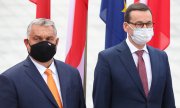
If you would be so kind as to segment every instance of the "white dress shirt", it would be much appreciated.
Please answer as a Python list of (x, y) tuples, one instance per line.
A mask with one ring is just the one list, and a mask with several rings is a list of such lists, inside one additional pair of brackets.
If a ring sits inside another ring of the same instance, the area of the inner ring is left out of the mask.
[[(54, 62), (54, 60), (48, 69), (50, 69), (52, 71), (52, 75), (54, 80), (59, 93), (61, 100), (61, 101), (63, 104), (61, 92), (59, 79), (57, 71), (55, 66)], [(40, 64), (35, 61), (30, 57), (30, 58), (40, 73), (42, 77), (46, 83), (47, 85), (47, 74), (46, 76), (45, 72), (47, 68)]]
[[(147, 48), (146, 44), (143, 48), (143, 49), (140, 50), (144, 50), (143, 56), (142, 54), (145, 64), (146, 69), (148, 84), (148, 89), (150, 90), (152, 79), (152, 74), (151, 65), (149, 53), (147, 49)], [(138, 57), (136, 53), (135, 52), (139, 50), (139, 49), (134, 46), (130, 41), (128, 37), (126, 40), (126, 42), (132, 54), (136, 67), (137, 67), (138, 59)]]

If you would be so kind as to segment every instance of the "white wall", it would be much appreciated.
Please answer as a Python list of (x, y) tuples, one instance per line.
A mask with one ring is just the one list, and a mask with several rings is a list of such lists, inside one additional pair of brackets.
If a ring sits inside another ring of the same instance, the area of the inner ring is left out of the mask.
[[(26, 38), (26, 30), (27, 26), (35, 17), (35, 5), (27, 0), (0, 0), (0, 73), (4, 71), (10, 67), (23, 60), (27, 57), (27, 52), (22, 39)], [(87, 90), (86, 92), (87, 108), (93, 108), (92, 99), (92, 93), (94, 70), (95, 64), (96, 66), (98, 52), (104, 49), (104, 33), (105, 27), (104, 23), (100, 20), (99, 16), (100, 4), (101, 0), (89, 0), (88, 26), (88, 42), (87, 40), (88, 45), (87, 54), (88, 58), (87, 65)], [(169, 56), (170, 66), (171, 66), (173, 82), (176, 101), (177, 108), (180, 108), (180, 93), (180, 87), (178, 83), (180, 82), (180, 43), (179, 31), (180, 29), (180, 20), (179, 22), (180, 17), (179, 13), (180, 13), (180, 0), (171, 0), (171, 42), (170, 46), (166, 50)], [(58, 29), (58, 34), (60, 38), (60, 42), (57, 53), (55, 57), (56, 58), (64, 61), (65, 55), (65, 50), (67, 30), (68, 15), (69, 7), (69, 0), (52, 0), (52, 20), (54, 20)]]

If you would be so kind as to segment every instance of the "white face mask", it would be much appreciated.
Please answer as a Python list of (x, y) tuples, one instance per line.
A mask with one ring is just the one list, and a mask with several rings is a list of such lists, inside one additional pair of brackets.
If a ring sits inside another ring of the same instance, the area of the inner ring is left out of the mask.
[(137, 44), (141, 45), (145, 44), (151, 40), (154, 34), (153, 28), (134, 28), (134, 29), (130, 26), (133, 30), (133, 35), (131, 37), (133, 41)]

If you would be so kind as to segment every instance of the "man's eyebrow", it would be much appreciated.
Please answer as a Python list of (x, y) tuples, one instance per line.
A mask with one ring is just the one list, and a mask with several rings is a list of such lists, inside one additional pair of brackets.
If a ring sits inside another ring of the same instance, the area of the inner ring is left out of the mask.
[(153, 21), (142, 22), (144, 21), (142, 21), (138, 21), (134, 23), (149, 23)]
[(55, 37), (52, 35), (48, 36), (46, 37)]
[(42, 37), (39, 35), (34, 35), (34, 37)]

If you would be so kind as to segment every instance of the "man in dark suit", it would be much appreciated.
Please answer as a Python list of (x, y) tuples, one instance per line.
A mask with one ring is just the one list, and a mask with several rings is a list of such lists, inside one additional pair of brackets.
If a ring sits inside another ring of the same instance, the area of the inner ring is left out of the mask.
[(165, 52), (151, 47), (145, 44), (150, 41), (153, 35), (153, 24), (151, 11), (145, 4), (137, 3), (138, 4), (133, 4), (128, 7), (125, 14), (125, 21), (123, 26), (128, 35), (127, 39), (121, 43), (115, 46), (103, 51), (99, 53), (98, 60), (95, 70), (94, 81), (93, 96), (94, 108), (175, 108), (175, 103), (172, 85), (171, 75), (167, 56)]
[(47, 19), (39, 18), (41, 19), (36, 19), (28, 26), (27, 33), (27, 39), (23, 40), (27, 48), (29, 55), (25, 60), (4, 72), (0, 76), (0, 107), (3, 108), (86, 108), (85, 103), (83, 92), (82, 84), (80, 76), (78, 70), (60, 61), (53, 59), (54, 54), (55, 56), (57, 45), (59, 40), (57, 36), (57, 32), (54, 24), (51, 20)]

